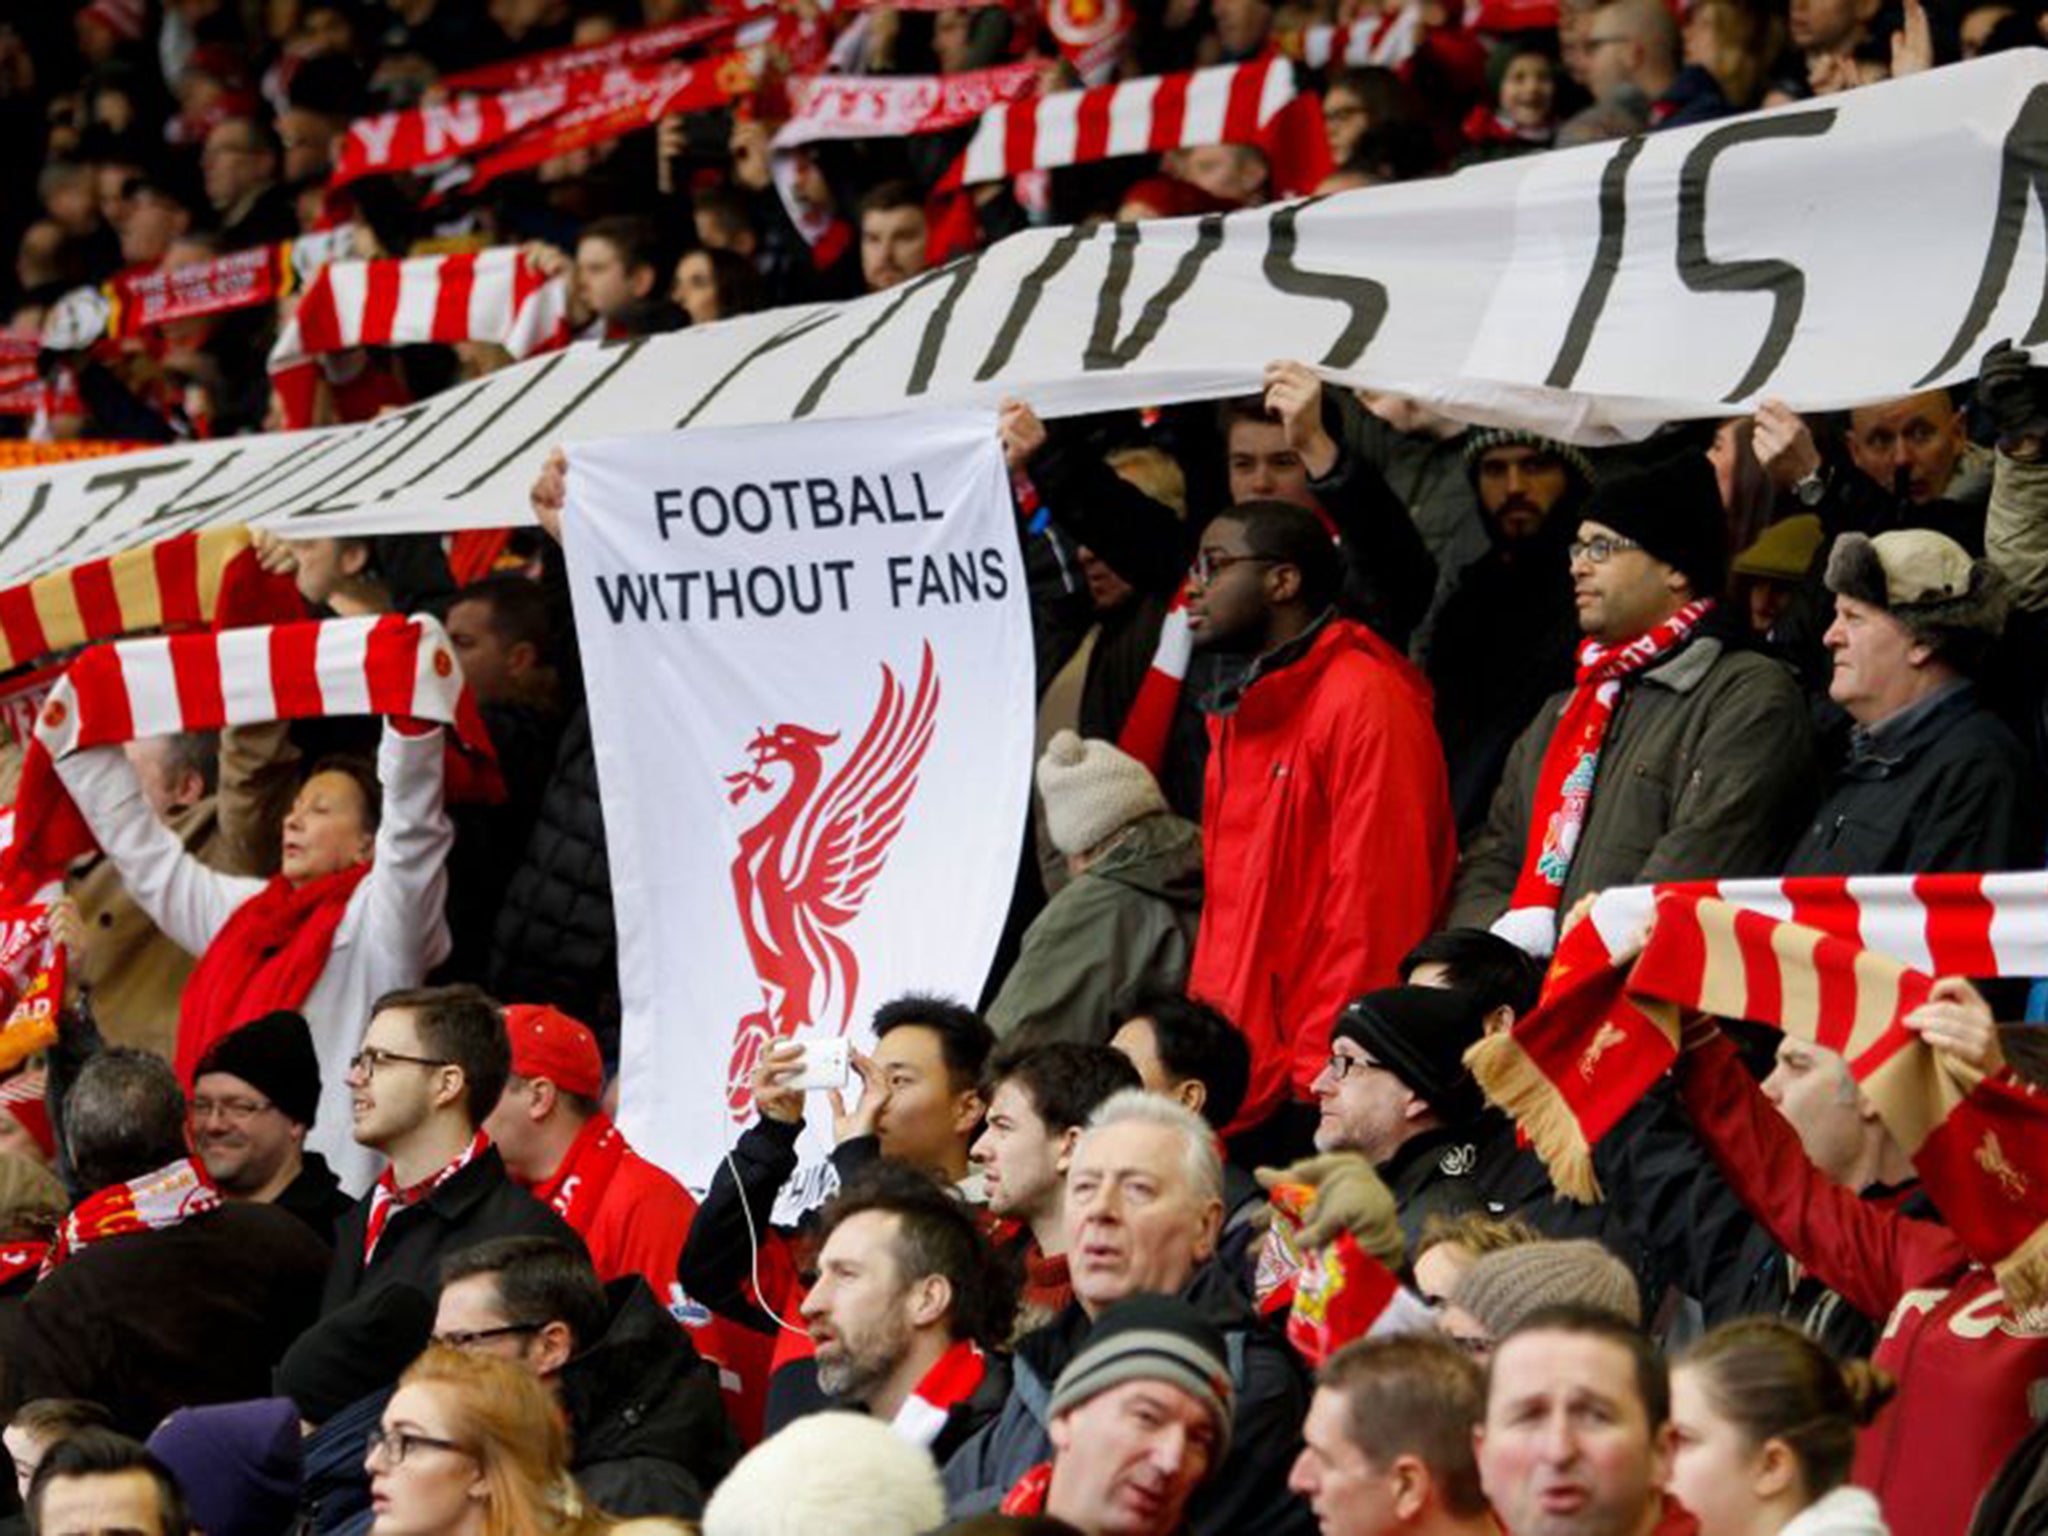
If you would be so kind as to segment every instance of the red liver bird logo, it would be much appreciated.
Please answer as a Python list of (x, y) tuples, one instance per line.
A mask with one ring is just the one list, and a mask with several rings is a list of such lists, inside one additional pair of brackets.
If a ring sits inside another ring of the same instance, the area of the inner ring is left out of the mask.
[(860, 979), (858, 954), (841, 932), (856, 918), (900, 831), (932, 736), (940, 693), (929, 643), (913, 695), (884, 664), (878, 701), (863, 737), (826, 782), (825, 754), (841, 737), (787, 722), (758, 732), (749, 745), (751, 766), (727, 777), (732, 804), (773, 795), (763, 813), (742, 833), (730, 876), (749, 953), (761, 984), (764, 1007), (739, 1020), (728, 1076), (728, 1104), (736, 1122), (752, 1114), (749, 1073), (766, 1046), (811, 1027), (843, 1034), (853, 1019)]

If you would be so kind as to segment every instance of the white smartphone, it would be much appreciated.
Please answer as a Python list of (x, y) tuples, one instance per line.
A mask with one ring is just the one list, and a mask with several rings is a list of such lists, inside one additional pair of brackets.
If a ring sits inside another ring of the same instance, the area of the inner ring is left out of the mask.
[(803, 1091), (818, 1091), (844, 1088), (848, 1080), (850, 1065), (850, 1042), (843, 1036), (820, 1036), (801, 1041), (803, 1052), (796, 1075), (787, 1080), (786, 1086)]

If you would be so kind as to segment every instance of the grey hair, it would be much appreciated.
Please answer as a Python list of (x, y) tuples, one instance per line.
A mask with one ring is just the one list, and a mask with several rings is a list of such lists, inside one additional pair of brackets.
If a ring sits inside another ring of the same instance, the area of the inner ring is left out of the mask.
[(1084, 1136), (1116, 1125), (1137, 1124), (1153, 1126), (1176, 1133), (1181, 1138), (1184, 1171), (1191, 1187), (1200, 1198), (1220, 1201), (1223, 1197), (1222, 1163), (1211, 1126), (1183, 1104), (1141, 1088), (1126, 1088), (1115, 1093), (1098, 1106), (1090, 1118)]
[(94, 1191), (158, 1170), (186, 1155), (184, 1095), (169, 1063), (147, 1051), (118, 1047), (104, 1050), (85, 1064), (65, 1101), (62, 1114), (66, 1147), (82, 1189)]

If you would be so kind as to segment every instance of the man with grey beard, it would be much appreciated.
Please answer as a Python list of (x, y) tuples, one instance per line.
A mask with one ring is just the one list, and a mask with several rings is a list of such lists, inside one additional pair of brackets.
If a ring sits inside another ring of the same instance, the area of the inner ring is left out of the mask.
[(818, 1386), (839, 1406), (861, 1408), (929, 1451), (939, 1463), (998, 1412), (1009, 1392), (1009, 1368), (995, 1353), (1009, 1333), (1016, 1306), (1015, 1283), (998, 1263), (970, 1208), (926, 1174), (886, 1161), (863, 1173), (826, 1208), (815, 1281), (798, 1310), (814, 1347)]

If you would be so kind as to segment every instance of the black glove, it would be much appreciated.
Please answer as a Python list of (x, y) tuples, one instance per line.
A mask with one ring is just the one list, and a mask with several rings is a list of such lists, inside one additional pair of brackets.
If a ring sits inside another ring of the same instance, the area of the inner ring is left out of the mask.
[(2033, 365), (2027, 354), (2007, 339), (1992, 347), (1982, 359), (1974, 397), (1997, 430), (2001, 449), (2023, 438), (2048, 436), (2048, 370)]

